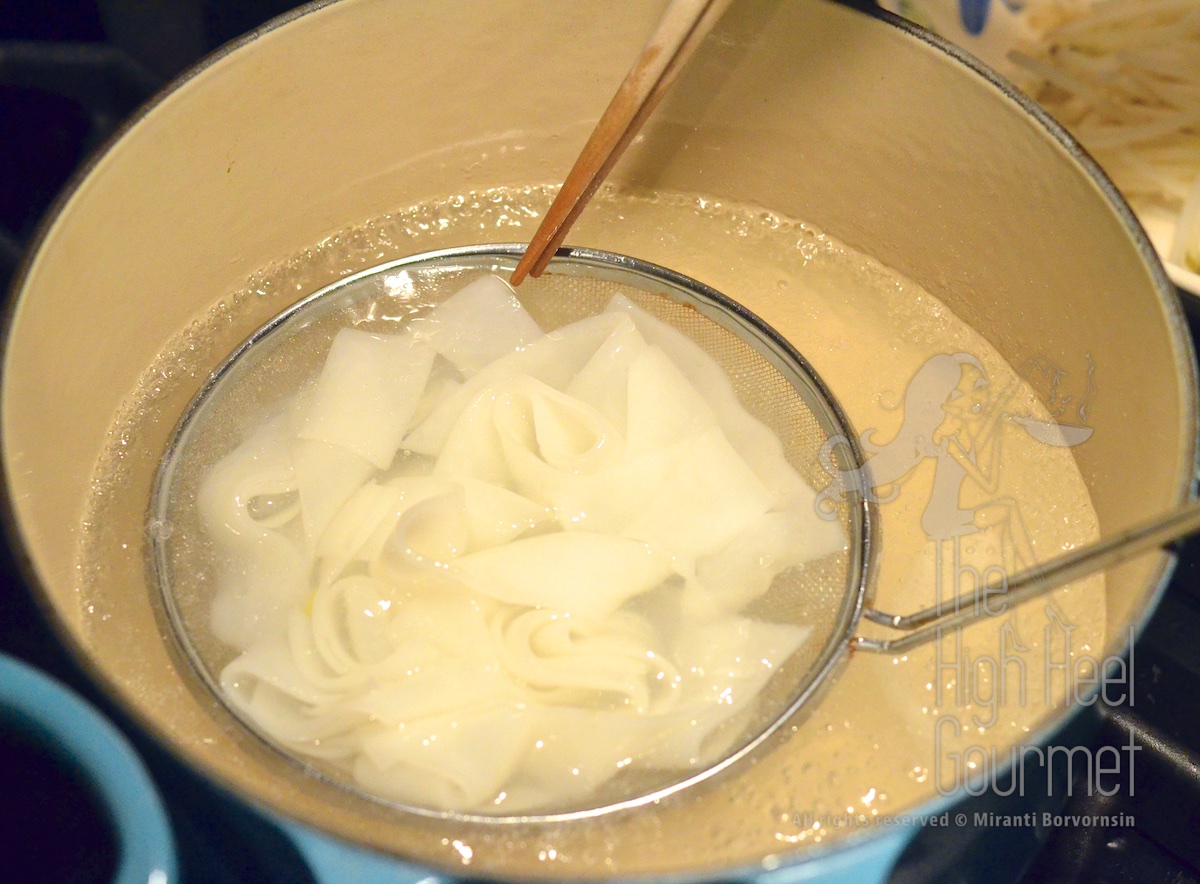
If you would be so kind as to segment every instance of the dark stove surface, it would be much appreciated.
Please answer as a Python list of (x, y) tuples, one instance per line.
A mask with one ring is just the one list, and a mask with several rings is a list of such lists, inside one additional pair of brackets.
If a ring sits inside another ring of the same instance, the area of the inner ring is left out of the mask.
[[(121, 122), (172, 77), (217, 46), (295, 5), (285, 0), (177, 0), (170, 4), (131, 0), (0, 0), (0, 291), (5, 291), (40, 218), (76, 167), (120, 126)], [(1141, 748), (1134, 784), (1124, 783), (1109, 796), (1080, 789), (1059, 812), (1068, 817), (1132, 818), (1135, 824), (1113, 827), (1069, 823), (1042, 832), (1033, 845), (1001, 836), (981, 838), (967, 856), (950, 863), (919, 842), (902, 861), (896, 880), (1112, 882), (1200, 882), (1200, 553), (1200, 539), (1181, 546), (1181, 561), (1166, 597), (1135, 650), (1135, 704), (1091, 709), (1090, 747), (1127, 745), (1131, 736)], [(176, 762), (146, 738), (94, 686), (59, 645), (17, 573), (10, 550), (0, 547), (0, 649), (41, 667), (89, 698), (131, 737), (164, 795), (177, 841), (185, 880), (235, 884), (243, 882), (312, 880), (291, 843), (267, 823)], [(1200, 341), (1200, 305), (1182, 294), (1194, 338)]]

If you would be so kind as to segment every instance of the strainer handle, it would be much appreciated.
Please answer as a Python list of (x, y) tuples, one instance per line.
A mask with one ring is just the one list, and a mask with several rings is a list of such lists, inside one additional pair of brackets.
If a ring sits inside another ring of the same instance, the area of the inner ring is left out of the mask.
[(1200, 501), (1194, 501), (1166, 515), (1143, 522), (1112, 537), (1071, 551), (1027, 570), (1010, 579), (1002, 574), (972, 590), (910, 615), (892, 615), (868, 607), (863, 615), (871, 621), (894, 629), (907, 631), (906, 635), (890, 639), (855, 637), (851, 645), (854, 649), (883, 653), (901, 653), (934, 640), (949, 630), (956, 629), (1005, 612), (1010, 607), (1039, 596), (1072, 581), (1123, 562), (1139, 554), (1160, 548), (1200, 530)]

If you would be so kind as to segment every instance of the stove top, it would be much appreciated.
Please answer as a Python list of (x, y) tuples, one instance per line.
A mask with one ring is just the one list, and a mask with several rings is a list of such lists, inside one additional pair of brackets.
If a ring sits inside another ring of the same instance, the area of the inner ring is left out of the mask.
[[(895, 881), (923, 881), (1200, 882), (1200, 640), (1200, 539), (1180, 546), (1180, 562), (1166, 596), (1135, 649), (1133, 704), (1091, 708), (1076, 728), (1084, 745), (1123, 747), (1132, 738), (1139, 747), (1135, 782), (1110, 783), (1112, 795), (1076, 790), (1068, 803), (1052, 808), (1062, 824), (1011, 829), (985, 825), (948, 847), (935, 837), (918, 837), (893, 875)], [(56, 0), (51, 17), (43, 0), (0, 0), (0, 291), (5, 291), (40, 220), (72, 173), (142, 103), (179, 72), (216, 47), (295, 5), (284, 0), (180, 0), (156, 5), (129, 0)], [(292, 843), (268, 823), (171, 758), (134, 728), (126, 716), (96, 689), (58, 643), (19, 576), (11, 550), (0, 547), (0, 648), (53, 674), (89, 699), (125, 731), (147, 764), (167, 804), (185, 880), (213, 882), (312, 881)], [(1200, 304), (1181, 292), (1194, 340), (1200, 340)], [(1095, 818), (1119, 821), (1120, 826), (1095, 825)]]

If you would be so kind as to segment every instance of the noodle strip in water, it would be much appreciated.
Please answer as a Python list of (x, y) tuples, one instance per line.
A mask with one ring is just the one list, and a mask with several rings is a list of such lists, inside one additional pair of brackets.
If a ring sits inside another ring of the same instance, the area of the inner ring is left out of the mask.
[(212, 615), (215, 634), (238, 652), (220, 676), (231, 704), (269, 739), (299, 754), (344, 765), (363, 789), (387, 799), (434, 810), (509, 813), (572, 807), (621, 774), (703, 769), (727, 753), (754, 715), (758, 694), (809, 635), (802, 625), (768, 622), (744, 613), (782, 571), (845, 549), (841, 528), (816, 516), (813, 492), (785, 458), (779, 440), (743, 408), (723, 371), (697, 344), (621, 297), (604, 312), (544, 335), (504, 283), (490, 277), (479, 279), (391, 336), (344, 329), (335, 337), (320, 376), (211, 469), (203, 480), (197, 501), (220, 562)]

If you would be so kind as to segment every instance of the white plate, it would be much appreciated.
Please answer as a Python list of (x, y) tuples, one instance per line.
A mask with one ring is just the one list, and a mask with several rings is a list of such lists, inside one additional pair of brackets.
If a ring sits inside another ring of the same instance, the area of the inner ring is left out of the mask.
[(1177, 227), (1178, 213), (1172, 213), (1164, 209), (1159, 210), (1147, 209), (1136, 214), (1157, 252), (1162, 259), (1168, 276), (1177, 287), (1200, 299), (1200, 275), (1181, 266), (1170, 262), (1168, 258)]

